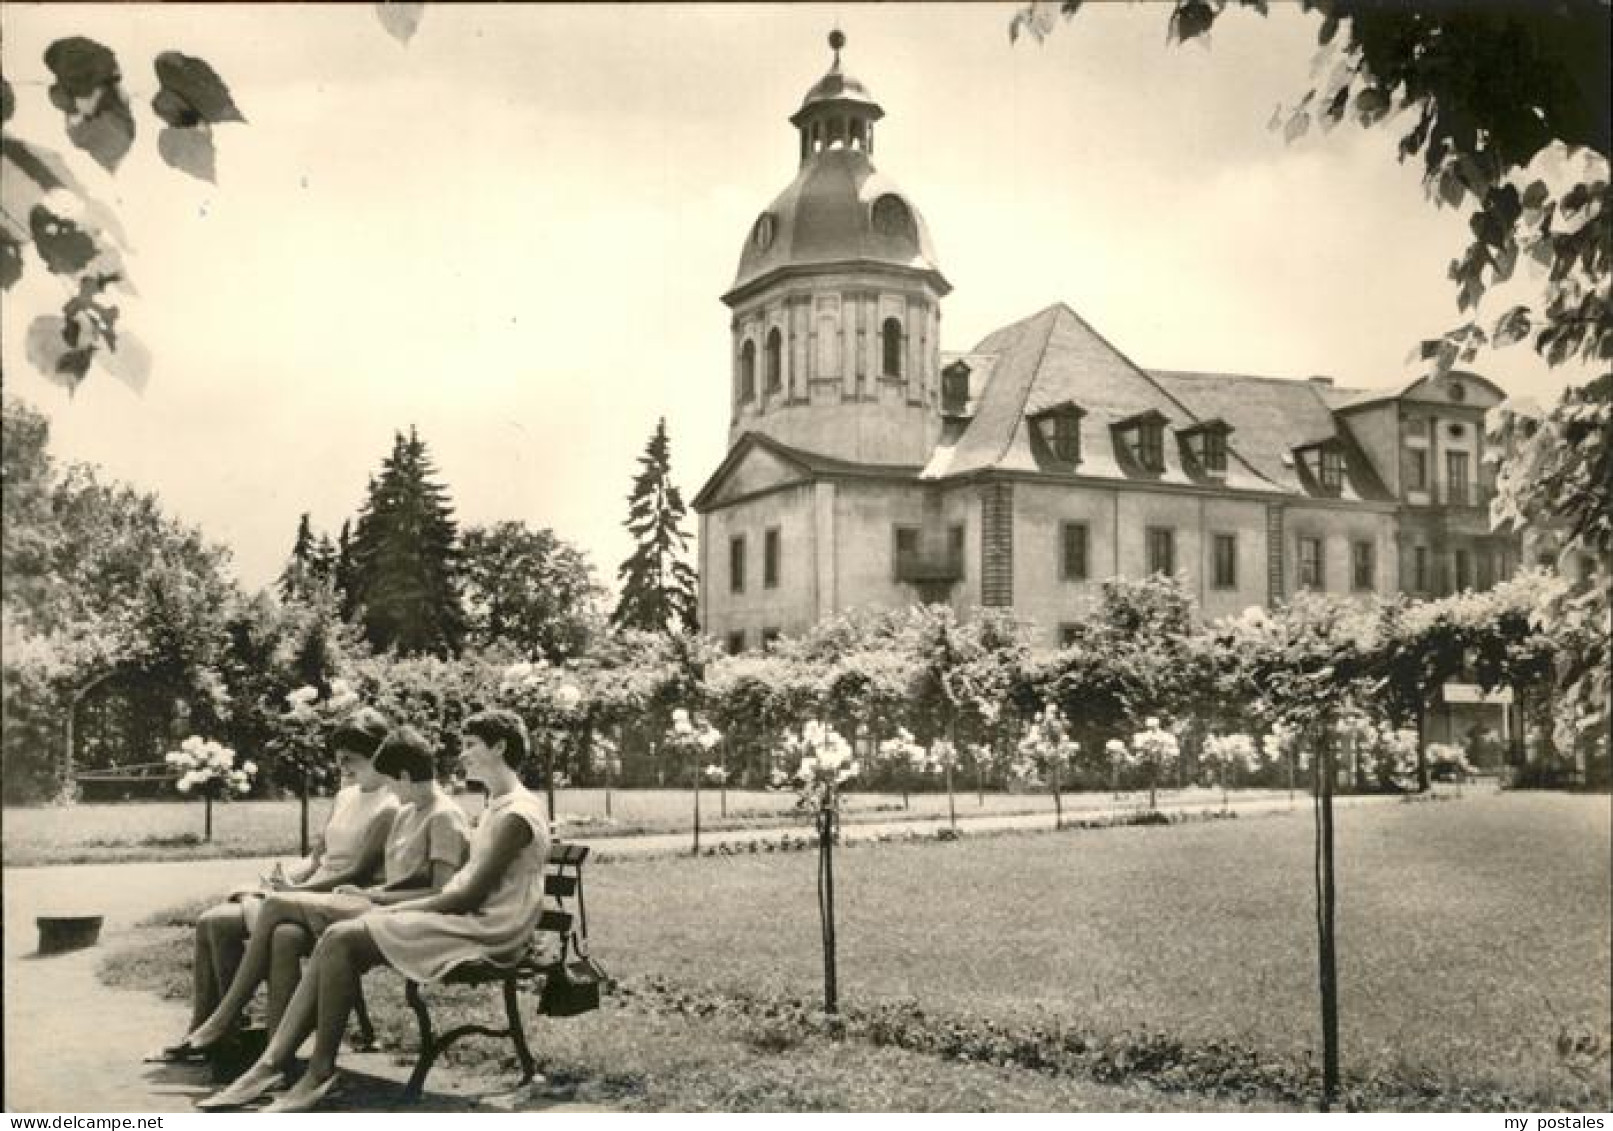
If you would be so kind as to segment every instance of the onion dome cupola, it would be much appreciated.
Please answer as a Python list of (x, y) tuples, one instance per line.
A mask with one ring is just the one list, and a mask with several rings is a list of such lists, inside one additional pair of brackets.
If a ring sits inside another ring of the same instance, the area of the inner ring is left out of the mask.
[[(867, 463), (923, 464), (938, 432), (939, 299), (952, 289), (940, 270), (924, 219), (909, 198), (872, 164), (874, 129), (885, 113), (866, 86), (841, 67), (846, 37), (837, 30), (828, 37), (834, 56), (830, 69), (810, 89), (789, 122), (798, 130), (800, 163), (795, 178), (749, 226), (732, 288), (722, 297), (734, 312), (732, 440), (746, 431), (764, 431), (793, 446)], [(829, 413), (830, 404), (861, 409)]]

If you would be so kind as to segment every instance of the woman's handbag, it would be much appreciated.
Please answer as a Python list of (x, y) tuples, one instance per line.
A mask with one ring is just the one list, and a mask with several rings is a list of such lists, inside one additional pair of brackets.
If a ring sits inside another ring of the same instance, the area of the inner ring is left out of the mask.
[(601, 989), (609, 978), (597, 961), (580, 952), (570, 963), (563, 960), (546, 974), (538, 1004), (538, 1013), (554, 1017), (574, 1016), (599, 1008)]
[(559, 961), (546, 973), (538, 1003), (538, 1013), (545, 1016), (560, 1017), (576, 1016), (599, 1008), (602, 988), (610, 981), (603, 967), (588, 954), (586, 945), (587, 925), (585, 905), (583, 901), (580, 875), (577, 889), (580, 931), (574, 929), (564, 937)]

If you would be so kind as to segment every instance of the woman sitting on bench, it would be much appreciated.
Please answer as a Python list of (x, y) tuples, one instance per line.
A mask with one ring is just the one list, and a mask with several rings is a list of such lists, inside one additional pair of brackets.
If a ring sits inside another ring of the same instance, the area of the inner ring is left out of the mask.
[[(226, 987), (231, 984), (267, 896), (274, 892), (329, 892), (341, 885), (368, 882), (381, 864), (397, 798), (374, 769), (372, 760), (390, 728), (385, 718), (376, 710), (364, 707), (342, 722), (331, 737), (331, 753), (346, 784), (335, 796), (330, 817), (308, 860), (290, 875), (277, 866), (257, 889), (244, 889), (198, 916), (195, 932), (191, 1029), (196, 1030), (214, 1012)], [(184, 1040), (147, 1057), (152, 1062), (179, 1063), (206, 1060), (207, 1051)]]
[(311, 1031), (316, 1037), (306, 1073), (268, 1112), (294, 1112), (312, 1110), (336, 1085), (336, 1055), (365, 970), (387, 963), (409, 979), (429, 983), (467, 961), (513, 959), (527, 943), (538, 921), (550, 838), (542, 802), (521, 786), (517, 771), (529, 750), (526, 729), (519, 717), (506, 710), (491, 710), (472, 715), (462, 726), (460, 761), (468, 779), (484, 783), (489, 799), (473, 833), (469, 862), (437, 895), (382, 908), (330, 927), (319, 941), (303, 979), (262, 1056), (236, 1082), (213, 1097), (210, 1107), (244, 1106), (284, 1083), (295, 1053)]
[(260, 984), (268, 982), (267, 1026), (271, 1032), (278, 1024), (300, 978), (301, 961), (321, 934), (333, 923), (358, 917), (378, 907), (437, 894), (461, 866), (468, 851), (469, 823), (462, 810), (436, 784), (433, 751), (425, 739), (412, 728), (402, 727), (387, 736), (374, 757), (373, 767), (401, 803), (384, 847), (384, 883), (377, 887), (340, 886), (332, 893), (281, 892), (269, 895), (264, 902), (244, 958), (224, 996), (212, 1013), (184, 1039), (191, 1049), (207, 1049), (231, 1034)]

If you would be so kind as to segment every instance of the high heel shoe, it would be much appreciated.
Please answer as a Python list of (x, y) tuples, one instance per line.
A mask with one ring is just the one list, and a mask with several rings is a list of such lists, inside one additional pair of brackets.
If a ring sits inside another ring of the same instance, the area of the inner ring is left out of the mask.
[(301, 1083), (262, 1110), (266, 1113), (299, 1113), (312, 1111), (318, 1104), (329, 1096), (336, 1087), (340, 1079), (339, 1074), (334, 1073), (317, 1085), (304, 1089)]
[(255, 1065), (234, 1082), (212, 1095), (196, 1101), (195, 1106), (199, 1109), (209, 1111), (225, 1110), (246, 1106), (287, 1083), (285, 1073), (278, 1070), (271, 1070), (268, 1074), (254, 1077)]

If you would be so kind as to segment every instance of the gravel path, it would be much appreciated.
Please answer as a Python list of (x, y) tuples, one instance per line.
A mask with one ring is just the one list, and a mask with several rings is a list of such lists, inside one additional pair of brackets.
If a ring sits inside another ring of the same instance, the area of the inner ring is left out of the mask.
[[(202, 1069), (145, 1065), (141, 1054), (183, 1033), (188, 1010), (180, 1003), (104, 985), (95, 974), (102, 956), (152, 912), (227, 890), (260, 874), (271, 861), (265, 858), (4, 869), (4, 1053), (6, 1110), (61, 1112), (192, 1112), (194, 1099), (211, 1091)], [(436, 1067), (428, 1096), (413, 1111), (507, 1110), (584, 1111), (600, 1109), (553, 1100), (538, 1092), (516, 1095), (494, 1091), (498, 1086)], [(343, 1055), (350, 1078), (333, 1110), (387, 1110), (397, 1105), (407, 1069), (387, 1054)], [(95, 912), (105, 917), (100, 946), (60, 956), (38, 956), (35, 917), (45, 913)], [(688, 833), (590, 840), (599, 858), (663, 856), (689, 851)], [(961, 797), (958, 826), (962, 834), (1050, 828), (1053, 814), (967, 816), (967, 797)], [(933, 833), (949, 824), (945, 817), (845, 826), (843, 836), (852, 841), (899, 833)], [(702, 845), (737, 844), (808, 831), (801, 827), (731, 830), (702, 836)], [(1287, 798), (1240, 802), (1235, 808), (1244, 815), (1288, 810)], [(1341, 798), (1339, 804), (1384, 804), (1385, 798)], [(1085, 819), (1124, 811), (1083, 809), (1078, 815)], [(1216, 807), (1198, 805), (1173, 808), (1194, 813)], [(1303, 816), (1308, 798), (1293, 803), (1296, 816)]]

